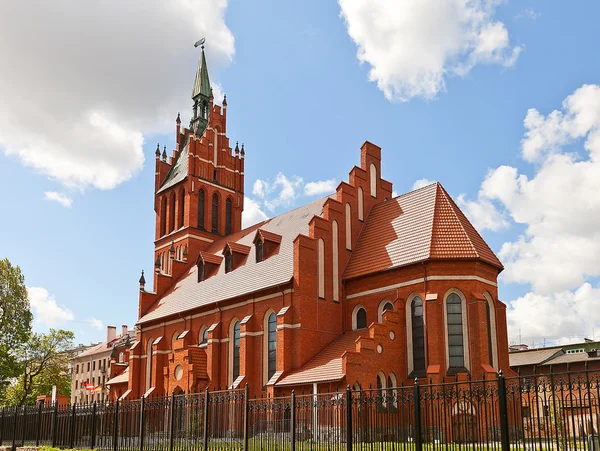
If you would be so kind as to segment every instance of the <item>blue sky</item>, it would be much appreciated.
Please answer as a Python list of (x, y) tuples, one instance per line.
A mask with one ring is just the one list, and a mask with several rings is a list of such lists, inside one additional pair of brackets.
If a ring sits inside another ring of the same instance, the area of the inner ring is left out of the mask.
[[(393, 182), (396, 193), (410, 191), (418, 180), (439, 180), (463, 208), (507, 267), (501, 279), (500, 298), (509, 305), (510, 341), (532, 343), (579, 340), (599, 329), (600, 275), (600, 204), (594, 191), (600, 188), (600, 146), (595, 139), (600, 127), (600, 61), (593, 57), (599, 6), (596, 2), (463, 2), (356, 0), (291, 2), (182, 0), (166, 6), (161, 2), (109, 2), (92, 6), (73, 0), (52, 6), (40, 1), (38, 17), (29, 18), (31, 5), (0, 5), (0, 52), (4, 61), (0, 85), (0, 188), (4, 194), (0, 232), (0, 254), (22, 267), (36, 314), (36, 329), (61, 326), (74, 330), (80, 343), (103, 339), (106, 324), (133, 324), (137, 317), (139, 270), (152, 271), (154, 156), (157, 141), (171, 149), (174, 145), (174, 120), (179, 110), (185, 123), (191, 110), (190, 96), (198, 54), (191, 44), (205, 35), (211, 81), (228, 99), (228, 136), (246, 146), (246, 196), (253, 201), (245, 220), (274, 215), (310, 200), (308, 182), (317, 194), (343, 179), (358, 161), (360, 145), (367, 139), (383, 148), (383, 176)], [(27, 18), (37, 35), (17, 25)]]

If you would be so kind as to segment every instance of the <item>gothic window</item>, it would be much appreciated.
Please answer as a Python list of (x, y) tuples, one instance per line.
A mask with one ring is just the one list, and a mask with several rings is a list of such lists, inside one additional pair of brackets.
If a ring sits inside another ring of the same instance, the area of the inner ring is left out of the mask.
[(353, 330), (364, 329), (367, 327), (367, 316), (365, 308), (361, 306), (357, 306), (354, 311), (353, 320)]
[(119, 354), (119, 360), (118, 358), (119, 363), (124, 363), (124, 354), (125, 353), (121, 352)]
[(324, 241), (321, 237), (318, 241), (318, 297), (325, 299), (325, 290), (324, 269), (325, 264), (324, 261), (325, 258), (324, 253)]
[(277, 340), (276, 321), (276, 317), (275, 313), (271, 313), (268, 317), (268, 331), (267, 350), (268, 354), (267, 359), (268, 363), (267, 374), (267, 380), (270, 380), (273, 375), (275, 374), (277, 365)]
[(225, 254), (225, 273), (228, 273), (232, 271), (233, 267), (233, 256), (231, 251), (229, 249)]
[(232, 351), (233, 349), (232, 358), (232, 384), (239, 377), (240, 373), (240, 325), (239, 321), (236, 321), (233, 328), (233, 332)]
[(226, 200), (226, 208), (225, 231), (225, 235), (230, 235), (232, 231), (232, 202), (230, 198), (229, 198), (227, 199)]
[(181, 228), (184, 226), (185, 208), (185, 192), (183, 188), (180, 190), (179, 207), (179, 228)]
[(380, 324), (383, 320), (383, 313), (388, 310), (393, 310), (394, 308), (392, 302), (387, 299), (384, 299), (380, 304), (378, 310), (378, 321)]
[(376, 168), (374, 164), (370, 164), (370, 195), (373, 197), (377, 197), (377, 172)]
[(219, 224), (219, 220), (218, 216), (219, 212), (219, 199), (217, 194), (215, 193), (212, 198), (212, 233), (218, 233)]
[(160, 236), (164, 236), (166, 233), (166, 223), (167, 207), (167, 203), (166, 198), (164, 195), (161, 199), (160, 210)]
[(146, 367), (147, 365), (146, 378), (146, 390), (149, 390), (152, 386), (152, 369), (153, 371), (152, 352), (153, 340), (154, 339), (150, 338), (147, 343), (147, 356), (146, 358), (147, 362)]
[(175, 211), (176, 213), (175, 206), (175, 193), (172, 193), (170, 197), (169, 213), (169, 233), (173, 231), (175, 228)]
[(492, 341), (492, 335), (491, 312), (489, 303), (485, 302), (486, 311), (487, 331), (487, 339), (488, 353), (489, 363), (493, 368), (494, 362), (493, 356)]
[(206, 102), (203, 102), (203, 106), (202, 111), (204, 120), (205, 119), (207, 119), (208, 115), (208, 106)]
[(256, 262), (262, 262), (264, 258), (264, 254), (263, 241), (259, 238), (256, 242), (255, 246), (256, 256)]
[(461, 298), (455, 293), (451, 293), (446, 299), (447, 329), (448, 350), (449, 362), (449, 373), (452, 373), (465, 367), (465, 353), (463, 331), (463, 315)]
[(200, 343), (201, 345), (209, 343), (208, 342), (208, 328), (206, 327), (202, 330), (200, 338)]
[(363, 190), (360, 186), (358, 189), (358, 219), (361, 221), (365, 220), (364, 219), (364, 195)]
[(332, 223), (332, 261), (333, 269), (332, 273), (333, 295), (333, 301), (339, 302), (339, 250), (338, 239), (339, 235), (338, 230), (338, 223), (334, 220)]
[(179, 336), (179, 332), (177, 331), (173, 334), (171, 342), (171, 349), (173, 352), (176, 346), (176, 342)]
[(411, 302), (411, 327), (412, 349), (412, 368), (416, 376), (417, 375), (424, 375), (425, 369), (425, 332), (423, 310), (423, 304), (422, 299), (417, 295)]
[(346, 249), (351, 251), (352, 247), (352, 222), (351, 207), (349, 203), (346, 203), (345, 211), (346, 241)]
[(201, 282), (205, 280), (205, 266), (203, 261), (201, 260), (200, 260), (197, 265), (198, 278), (198, 282)]
[(204, 190), (200, 190), (198, 194), (198, 228), (204, 230), (205, 220), (205, 195)]

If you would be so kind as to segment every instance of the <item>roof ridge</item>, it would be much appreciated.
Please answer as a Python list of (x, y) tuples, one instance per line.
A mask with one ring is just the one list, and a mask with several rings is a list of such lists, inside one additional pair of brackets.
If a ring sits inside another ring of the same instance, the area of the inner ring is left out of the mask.
[[(416, 193), (416, 192), (429, 188), (433, 185), (440, 185), (439, 181), (435, 181), (423, 186), (415, 189), (413, 189), (404, 193), (391, 198), (390, 200), (398, 199), (405, 196)], [(380, 203), (384, 203), (386, 201), (384, 201)]]
[(436, 182), (436, 193), (433, 208), (433, 214), (429, 239), (428, 258), (429, 259), (433, 258), (432, 257), (432, 252), (433, 242), (434, 230), (436, 222), (436, 216), (437, 208), (436, 208), (438, 201), (438, 193), (440, 185), (439, 182)]

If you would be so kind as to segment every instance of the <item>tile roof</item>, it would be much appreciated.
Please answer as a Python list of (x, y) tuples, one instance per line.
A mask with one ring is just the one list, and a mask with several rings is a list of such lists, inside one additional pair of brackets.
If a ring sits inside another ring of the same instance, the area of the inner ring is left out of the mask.
[[(99, 353), (107, 352), (112, 350), (114, 346), (118, 342), (123, 339), (124, 336), (121, 334), (109, 342), (108, 340), (90, 347), (83, 352), (75, 356), (74, 359), (85, 357)], [(135, 340), (135, 331), (131, 330), (128, 333), (131, 341)]]
[(509, 353), (509, 364), (511, 368), (513, 367), (529, 365), (538, 365), (554, 357), (563, 353), (562, 349), (558, 346), (553, 348), (548, 348), (532, 350), (513, 352)]
[(174, 284), (160, 300), (155, 309), (140, 318), (138, 324), (145, 323), (216, 302), (247, 294), (289, 282), (293, 276), (293, 242), (299, 234), (308, 234), (309, 222), (313, 216), (321, 214), (327, 197), (312, 202), (304, 206), (272, 218), (212, 243), (206, 250), (206, 254), (221, 255), (227, 242), (235, 242), (247, 246), (252, 246), (258, 228), (278, 234), (282, 236), (279, 252), (264, 260), (257, 263), (251, 254), (247, 258), (246, 263), (226, 274), (224, 265), (220, 265), (216, 274), (201, 282), (197, 282), (197, 268), (194, 264), (183, 277)]
[(342, 356), (346, 351), (355, 351), (355, 341), (362, 335), (368, 335), (368, 328), (361, 330), (349, 332), (342, 335), (330, 344), (300, 369), (289, 374), (275, 384), (276, 386), (291, 385), (299, 385), (320, 382), (331, 382), (341, 380), (345, 375), (342, 365)]
[(188, 173), (188, 143), (186, 142), (183, 148), (176, 158), (168, 174), (163, 183), (157, 192), (157, 194), (162, 192), (182, 181), (187, 177)]
[(541, 364), (544, 365), (550, 365), (583, 362), (595, 360), (600, 360), (600, 357), (590, 357), (587, 352), (579, 352), (575, 353), (565, 353), (557, 356)]
[(356, 247), (345, 271), (344, 278), (351, 278), (431, 259), (479, 258), (500, 269), (504, 267), (458, 207), (439, 183), (435, 183), (374, 206), (369, 215)]
[(106, 385), (109, 385), (123, 383), (127, 383), (129, 379), (129, 367), (127, 367), (121, 374), (117, 375), (111, 379), (109, 379), (106, 383)]

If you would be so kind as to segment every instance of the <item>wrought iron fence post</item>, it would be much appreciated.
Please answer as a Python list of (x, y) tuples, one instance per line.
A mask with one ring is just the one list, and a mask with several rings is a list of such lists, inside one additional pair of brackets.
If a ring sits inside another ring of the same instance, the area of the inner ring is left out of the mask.
[(169, 451), (172, 451), (174, 446), (174, 437), (175, 415), (174, 411), (175, 407), (175, 393), (173, 390), (170, 401), (169, 434)]
[(243, 451), (248, 451), (248, 447), (249, 417), (249, 404), (248, 400), (249, 394), (249, 390), (248, 383), (246, 383), (244, 391), (244, 414), (243, 437)]
[(75, 434), (76, 412), (76, 405), (74, 402), (72, 406), (72, 411), (70, 425), (69, 446), (70, 449), (74, 449)]
[(210, 396), (208, 387), (206, 387), (205, 394), (204, 414), (203, 423), (203, 434), (204, 432), (203, 441), (203, 447), (204, 451), (208, 451), (208, 446), (209, 424), (209, 406)]
[(508, 414), (506, 392), (506, 385), (504, 376), (502, 370), (498, 374), (498, 386), (499, 416), (501, 432), (501, 447), (502, 451), (510, 451), (509, 433), (508, 420)]
[(119, 399), (117, 399), (115, 405), (114, 419), (113, 430), (113, 451), (118, 451), (118, 442), (119, 420)]
[(5, 411), (5, 407), (2, 407), (2, 410), (0, 422), (0, 446), (1, 446), (3, 442), (4, 430), (4, 425)]
[[(35, 446), (38, 447), (39, 445), (40, 436), (41, 424), (41, 418), (42, 414), (43, 402), (38, 402), (38, 408), (36, 426), (36, 433)], [(0, 442), (1, 444), (1, 439)]]
[(347, 451), (352, 451), (353, 442), (352, 419), (352, 394), (350, 386), (351, 385), (347, 385), (346, 390), (346, 445)]
[(295, 451), (296, 439), (296, 399), (295, 392), (296, 391), (292, 390), (291, 395), (291, 413), (290, 417), (291, 429), (291, 451)]
[(91, 436), (91, 444), (90, 448), (93, 450), (95, 448), (96, 434), (96, 418), (97, 408), (97, 404), (94, 400), (92, 410), (92, 415)]
[(15, 407), (15, 414), (13, 428), (12, 447), (11, 446), (12, 451), (16, 451), (16, 436), (17, 430), (18, 416), (18, 412), (19, 406)]
[(140, 409), (140, 419), (139, 440), (139, 451), (144, 451), (144, 439), (145, 407), (145, 396), (141, 396)]
[(54, 409), (52, 419), (52, 436), (51, 445), (54, 449), (56, 447), (57, 431), (57, 425), (58, 407), (58, 403), (56, 400), (54, 403)]
[(415, 377), (414, 386), (413, 400), (414, 406), (414, 417), (415, 439), (415, 451), (422, 451), (422, 444), (421, 421), (421, 415), (420, 392), (420, 387), (419, 382), (417, 377)]
[(24, 446), (25, 442), (25, 437), (27, 425), (27, 406), (23, 406), (23, 419), (22, 424), (23, 424), (22, 428), (21, 441), (21, 446)]

